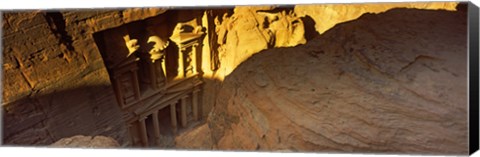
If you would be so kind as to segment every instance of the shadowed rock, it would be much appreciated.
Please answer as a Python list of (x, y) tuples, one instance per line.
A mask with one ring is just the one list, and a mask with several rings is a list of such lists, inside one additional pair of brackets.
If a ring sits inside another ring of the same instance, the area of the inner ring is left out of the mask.
[(254, 55), (240, 65), (226, 78), (208, 122), (214, 142), (219, 150), (282, 150), (328, 152), (375, 152), (464, 154), (468, 153), (466, 76), (467, 42), (466, 16), (465, 12), (419, 10), (413, 9), (394, 9), (381, 14), (366, 14), (356, 20), (340, 24), (304, 45), (291, 48), (279, 48), (267, 50)]

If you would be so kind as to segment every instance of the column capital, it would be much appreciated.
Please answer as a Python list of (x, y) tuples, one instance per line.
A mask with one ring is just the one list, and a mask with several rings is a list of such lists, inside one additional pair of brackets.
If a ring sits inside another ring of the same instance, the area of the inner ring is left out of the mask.
[(193, 93), (197, 93), (201, 91), (200, 87), (195, 86), (193, 90)]

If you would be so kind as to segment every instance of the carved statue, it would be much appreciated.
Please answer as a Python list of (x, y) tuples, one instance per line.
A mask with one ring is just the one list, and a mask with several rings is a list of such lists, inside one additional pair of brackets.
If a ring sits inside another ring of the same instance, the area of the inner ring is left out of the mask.
[(215, 30), (218, 35), (217, 43), (220, 45), (224, 45), (226, 42), (226, 36), (228, 32), (230, 23), (229, 18), (228, 19), (227, 14), (224, 14), (222, 17), (222, 21), (221, 23), (217, 16), (214, 21), (215, 25)]
[(299, 43), (305, 43), (306, 41), (304, 38), (304, 28), (303, 21), (292, 12), (287, 13), (288, 12), (284, 11), (280, 12), (258, 12), (256, 13), (265, 17), (264, 27), (263, 30), (272, 37), (275, 39), (270, 43), (268, 43), (274, 47), (289, 46), (294, 46)]
[(169, 41), (161, 38), (157, 36), (150, 36), (148, 39), (147, 43), (154, 43), (154, 44), (153, 48), (149, 51), (150, 56), (151, 54), (152, 63), (155, 63), (155, 61), (160, 59), (164, 56), (164, 52), (163, 51), (168, 47), (169, 43)]
[(126, 35), (122, 38), (124, 38), (127, 49), (128, 47), (129, 52), (127, 56), (128, 57), (140, 48), (140, 47), (137, 42), (139, 41), (136, 39), (130, 39), (130, 36), (128, 35)]
[(166, 54), (166, 51), (165, 51), (169, 44), (168, 37), (167, 39), (159, 37), (159, 33), (155, 33), (154, 29), (149, 29), (149, 32), (151, 36), (148, 37), (147, 43), (153, 43), (153, 45), (152, 49), (148, 51), (148, 52), (150, 59), (148, 64), (149, 68), (148, 76), (150, 80), (152, 87), (156, 89), (160, 88), (160, 87), (166, 83), (166, 67), (164, 59)]

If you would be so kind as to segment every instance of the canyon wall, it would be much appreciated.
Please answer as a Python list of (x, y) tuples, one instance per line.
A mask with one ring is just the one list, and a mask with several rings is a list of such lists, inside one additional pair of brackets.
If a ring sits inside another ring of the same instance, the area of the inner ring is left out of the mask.
[(303, 5), (287, 6), (241, 6), (233, 8), (217, 9), (207, 11), (208, 23), (209, 39), (203, 45), (211, 45), (205, 48), (204, 52), (211, 52), (204, 55), (204, 64), (202, 68), (204, 72), (204, 77), (208, 79), (203, 92), (210, 94), (204, 95), (204, 107), (203, 114), (206, 119), (216, 99), (223, 80), (239, 65), (253, 55), (263, 50), (281, 47), (290, 47), (304, 44), (309, 40), (323, 33), (337, 24), (356, 19), (364, 14), (375, 14), (383, 12), (393, 8), (411, 8), (435, 10), (446, 10), (455, 11), (458, 2), (427, 2), (425, 3), (398, 3), (332, 4)]
[(3, 144), (30, 145), (46, 145), (62, 138), (79, 134), (88, 135), (103, 135), (113, 137), (123, 145), (128, 145), (125, 126), (118, 108), (108, 75), (94, 39), (93, 33), (122, 25), (133, 21), (140, 20), (164, 13), (165, 9), (127, 9), (110, 11), (86, 10), (53, 12), (33, 11), (4, 12), (2, 17), (3, 41), (3, 65), (2, 94)]
[(294, 15), (293, 8), (281, 8), (269, 6), (258, 6), (254, 7), (246, 6), (232, 8), (207, 10), (209, 33), (208, 42), (203, 45), (209, 45), (209, 55), (204, 57), (204, 63), (203, 68), (205, 81), (207, 82), (204, 87), (204, 93), (209, 93), (204, 95), (204, 107), (203, 114), (206, 119), (213, 105), (220, 87), (224, 78), (238, 65), (252, 55), (262, 50), (275, 47), (294, 46), (302, 43), (306, 43), (304, 36), (304, 26), (302, 20)]
[(393, 8), (410, 8), (436, 10), (446, 10), (455, 11), (458, 2), (428, 2), (424, 3), (396, 3), (354, 4), (328, 4), (306, 5), (284, 6), (243, 6), (235, 7), (232, 12), (218, 13), (210, 18), (215, 18), (216, 41), (209, 41), (219, 43), (212, 47), (212, 51), (218, 51), (219, 58), (221, 67), (213, 77), (221, 80), (235, 69), (238, 65), (257, 52), (270, 48), (279, 47), (290, 47), (304, 44), (313, 37), (323, 33), (337, 24), (356, 19), (366, 13), (378, 14)]
[(356, 20), (339, 24), (303, 45), (289, 48), (275, 48), (260, 52), (239, 65), (230, 75), (226, 77), (208, 121), (208, 129), (202, 128), (205, 133), (211, 132), (214, 148), (222, 150), (252, 150), (267, 151), (276, 150), (330, 152), (362, 152), (452, 154), (468, 154), (467, 95), (467, 16), (465, 11), (441, 11), (410, 9), (393, 9), (379, 14), (365, 14)]
[[(2, 17), (3, 63), (2, 98), (3, 144), (36, 145), (50, 144), (62, 138), (77, 135), (95, 136), (100, 135), (112, 137), (123, 146), (130, 145), (127, 131), (114, 95), (110, 79), (100, 52), (101, 47), (95, 40), (94, 34), (113, 29), (137, 22), (155, 25), (164, 22), (171, 22), (169, 28), (177, 27), (177, 23), (201, 24), (206, 30), (208, 36), (204, 38), (201, 68), (205, 83), (203, 89), (202, 115), (206, 120), (214, 106), (218, 107), (227, 104), (219, 102), (230, 99), (223, 92), (231, 85), (223, 86), (223, 82), (236, 68), (253, 55), (267, 49), (298, 46), (308, 42), (337, 24), (355, 19), (365, 13), (380, 13), (398, 7), (454, 10), (457, 3), (433, 3), (355, 4), (280, 6), (244, 6), (221, 9), (190, 10), (178, 9), (174, 16), (162, 9), (90, 10), (68, 10), (57, 12), (34, 11), (4, 12)], [(228, 142), (219, 143), (219, 130), (216, 128), (210, 139), (210, 125), (198, 127), (202, 130), (193, 131), (190, 137), (186, 135), (178, 138), (179, 143), (186, 143), (203, 134), (208, 134), (199, 139), (205, 143), (197, 146), (204, 148), (230, 148)], [(213, 114), (212, 119), (216, 119), (216, 115), (232, 114), (218, 109)], [(188, 144), (183, 147), (195, 148), (196, 147)], [(278, 148), (261, 145), (262, 148)], [(139, 27), (135, 30), (142, 31), (144, 27)], [(337, 36), (342, 39), (343, 33)], [(338, 40), (332, 37), (332, 41)]]

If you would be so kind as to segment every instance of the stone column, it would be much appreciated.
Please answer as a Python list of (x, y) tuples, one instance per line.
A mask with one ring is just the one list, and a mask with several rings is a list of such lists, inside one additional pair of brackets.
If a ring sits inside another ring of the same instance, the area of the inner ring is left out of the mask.
[(179, 49), (178, 68), (178, 73), (177, 77), (180, 78), (184, 78), (185, 76), (185, 68), (184, 59), (185, 61), (184, 54), (185, 48), (183, 48), (180, 44), (179, 47), (180, 51)]
[(164, 73), (164, 77), (165, 79), (164, 78), (165, 85), (166, 87), (168, 78), (167, 76), (166, 61), (166, 56), (165, 56), (159, 61), (161, 61), (162, 71)]
[(138, 100), (140, 99), (140, 95), (139, 82), (137, 72), (136, 70), (132, 70), (131, 73), (132, 71), (132, 80), (131, 82), (134, 89), (134, 91), (135, 99)]
[(158, 117), (158, 111), (156, 111), (152, 114), (154, 129), (155, 138), (157, 146), (159, 147), (161, 146), (160, 133), (160, 129)]
[(139, 119), (140, 126), (140, 130), (141, 140), (144, 147), (148, 147), (148, 138), (147, 131), (146, 127), (145, 120), (147, 117), (142, 117), (144, 118)]
[(183, 96), (181, 99), (181, 123), (182, 127), (186, 127), (187, 123), (186, 105), (187, 101), (186, 100), (188, 96)]
[(129, 123), (127, 126), (129, 133), (129, 134), (131, 138), (130, 137), (130, 142), (132, 146), (138, 146), (138, 142), (137, 137), (139, 135), (135, 134), (137, 133), (136, 129), (138, 129), (133, 125), (131, 124), (133, 123)]
[(177, 121), (176, 114), (175, 103), (171, 103), (173, 104), (170, 104), (170, 108), (171, 120), (172, 129), (174, 133), (174, 135), (177, 131)]
[(195, 43), (192, 47), (191, 57), (192, 61), (191, 60), (192, 69), (192, 73), (193, 75), (197, 73), (197, 52), (199, 44), (197, 43)]
[(201, 90), (197, 88), (196, 87), (192, 93), (192, 110), (194, 119), (196, 122), (199, 118), (198, 117), (199, 110), (198, 105), (199, 100), (198, 99), (198, 94), (200, 91)]
[(157, 85), (155, 71), (155, 67), (154, 63), (150, 62), (147, 64), (149, 64), (149, 68), (150, 72), (149, 71), (150, 76), (150, 80), (151, 86), (153, 89), (157, 89)]
[(124, 108), (125, 107), (125, 103), (123, 97), (122, 86), (121, 88), (120, 82), (117, 77), (114, 77), (113, 82), (113, 83), (115, 87), (115, 92), (117, 100), (121, 108)]

